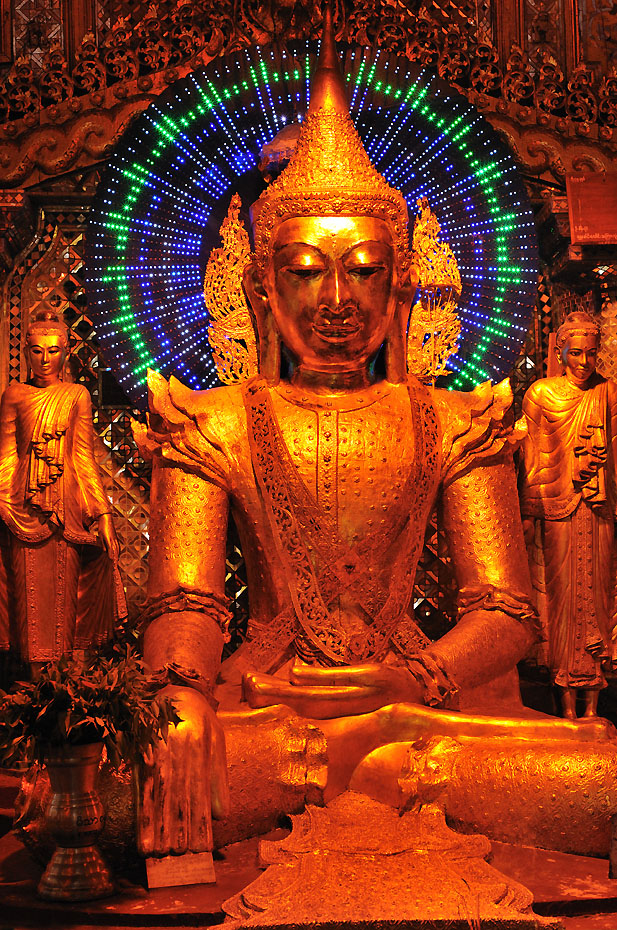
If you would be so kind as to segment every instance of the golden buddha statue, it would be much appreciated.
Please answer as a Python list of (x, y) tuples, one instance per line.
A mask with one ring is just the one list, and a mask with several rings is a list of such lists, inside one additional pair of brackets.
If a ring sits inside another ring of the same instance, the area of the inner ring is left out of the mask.
[[(151, 372), (149, 426), (135, 428), (140, 448), (153, 460), (148, 601), (143, 616), (145, 658), (153, 668), (168, 667), (175, 683), (170, 689), (182, 721), (141, 768), (138, 787), (138, 841), (146, 856), (201, 852), (269, 828), (280, 814), (301, 811), (307, 801), (329, 801), (351, 785), (389, 803), (400, 794), (415, 765), (430, 769), (440, 749), (412, 742), (424, 736), (466, 737), (453, 804), (482, 781), (471, 829), (501, 818), (506, 797), (511, 837), (524, 821), (526, 842), (545, 830), (573, 849), (580, 824), (599, 823), (593, 842), (608, 844), (608, 812), (599, 803), (615, 808), (614, 786), (586, 794), (585, 807), (553, 814), (561, 802), (529, 753), (531, 739), (544, 749), (548, 771), (570, 752), (577, 778), (584, 758), (572, 739), (602, 740), (609, 726), (524, 718), (515, 666), (538, 638), (513, 465), (510, 386), (485, 384), (468, 394), (431, 389), (407, 373), (406, 333), (418, 273), (408, 243), (406, 202), (373, 168), (350, 119), (327, 12), (326, 27), (309, 107), (293, 158), (252, 207), (254, 254), (232, 208), (222, 231), (231, 281), (210, 266), (206, 283), (212, 294), (228, 289), (229, 319), (213, 311), (212, 345), (218, 346), (230, 385), (200, 392)], [(458, 624), (437, 643), (430, 643), (413, 619), (412, 589), (427, 522), (438, 493), (459, 588)], [(224, 596), (226, 534), (230, 513), (240, 536), (248, 577), (250, 617), (246, 642), (221, 664), (229, 615)], [(504, 785), (508, 764), (493, 760), (513, 754), (522, 739), (519, 802)], [(614, 764), (614, 746), (595, 754), (602, 778)], [(250, 321), (238, 277), (241, 272), (259, 338), (250, 345)], [(478, 761), (491, 735), (497, 738), (492, 762)]]
[(615, 621), (614, 526), (617, 498), (615, 482), (615, 445), (617, 434), (617, 387), (596, 373), (596, 361), (599, 348), (599, 326), (583, 311), (569, 314), (557, 332), (556, 353), (565, 373), (536, 381), (527, 392), (522, 406), (528, 432), (523, 445), (521, 504), (534, 583), (547, 638), (547, 663), (554, 682), (561, 691), (563, 716), (575, 720), (577, 690), (583, 691), (586, 717), (596, 716), (599, 691), (607, 685), (601, 665), (612, 662)]
[(24, 348), (31, 375), (27, 383), (12, 383), (3, 393), (0, 411), (0, 531), (8, 535), (7, 558), (0, 567), (0, 648), (12, 648), (33, 667), (66, 654), (77, 653), (107, 641), (112, 634), (117, 613), (113, 572), (118, 556), (118, 543), (113, 525), (110, 504), (103, 491), (93, 449), (92, 411), (86, 387), (61, 380), (68, 349), (68, 328), (52, 311), (41, 311), (28, 327)]

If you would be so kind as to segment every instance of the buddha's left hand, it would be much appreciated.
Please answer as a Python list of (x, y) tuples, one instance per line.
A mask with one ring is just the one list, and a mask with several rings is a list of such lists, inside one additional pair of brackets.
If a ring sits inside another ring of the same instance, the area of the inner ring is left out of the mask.
[(108, 555), (112, 562), (117, 563), (119, 556), (119, 545), (111, 514), (105, 513), (98, 518), (98, 530), (99, 536)]
[(244, 697), (252, 708), (259, 708), (281, 703), (288, 706), (304, 717), (318, 719), (324, 719), (368, 713), (387, 705), (399, 702), (422, 703), (424, 688), (405, 667), (371, 664), (329, 668), (313, 667), (296, 661), (287, 680), (254, 672), (245, 673), (243, 680)]

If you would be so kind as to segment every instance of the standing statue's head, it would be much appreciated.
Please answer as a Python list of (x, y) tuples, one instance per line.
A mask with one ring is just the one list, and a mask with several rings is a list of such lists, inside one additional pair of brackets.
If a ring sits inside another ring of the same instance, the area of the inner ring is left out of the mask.
[(289, 351), (302, 374), (367, 376), (369, 362), (385, 341), (388, 378), (399, 381), (405, 377), (405, 332), (417, 279), (409, 248), (407, 202), (373, 167), (351, 120), (333, 38), (330, 6), (326, 7), (320, 60), (314, 76), (309, 110), (303, 123), (296, 149), (287, 167), (254, 204), (252, 214), (255, 245), (254, 259), (244, 273), (245, 290), (257, 319), (260, 338), (260, 370), (270, 380), (277, 380), (281, 340)]
[(61, 380), (62, 372), (69, 348), (69, 331), (65, 323), (52, 311), (39, 311), (29, 325), (26, 332), (25, 345), (25, 352), (33, 383), (39, 387), (46, 387)]
[(596, 368), (597, 356), (600, 344), (600, 332), (599, 327), (592, 317), (582, 311), (576, 311), (569, 314), (557, 331), (556, 344), (556, 350), (560, 363), (564, 366), (565, 375), (570, 382), (578, 386), (584, 386), (592, 375)]

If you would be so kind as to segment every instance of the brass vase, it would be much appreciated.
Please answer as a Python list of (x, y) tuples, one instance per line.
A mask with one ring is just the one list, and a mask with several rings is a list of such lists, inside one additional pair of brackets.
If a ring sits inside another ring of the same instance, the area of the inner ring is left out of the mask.
[(38, 886), (38, 894), (46, 899), (70, 901), (87, 900), (106, 896), (113, 892), (113, 886), (108, 868), (95, 844), (104, 827), (105, 812), (96, 790), (96, 784), (103, 743), (84, 745), (49, 746), (45, 754), (45, 761), (51, 785), (52, 795), (46, 814), (47, 824), (57, 846)]

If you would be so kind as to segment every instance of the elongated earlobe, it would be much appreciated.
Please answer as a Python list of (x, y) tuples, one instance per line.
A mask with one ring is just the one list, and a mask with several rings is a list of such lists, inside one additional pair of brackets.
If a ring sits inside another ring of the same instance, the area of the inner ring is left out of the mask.
[(407, 332), (409, 317), (409, 308), (405, 302), (399, 305), (395, 314), (386, 345), (385, 363), (387, 380), (392, 383), (404, 383), (407, 377)]
[(412, 265), (399, 289), (397, 306), (387, 340), (385, 358), (387, 380), (392, 383), (404, 383), (407, 379), (407, 334), (412, 303), (415, 296), (417, 285), (417, 272)]
[(255, 262), (251, 262), (244, 271), (243, 282), (245, 293), (255, 327), (258, 341), (258, 355), (259, 373), (269, 384), (276, 385), (280, 379), (281, 353), (281, 344), (280, 335), (273, 316), (270, 310), (268, 297), (259, 268)]

